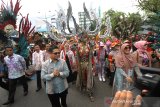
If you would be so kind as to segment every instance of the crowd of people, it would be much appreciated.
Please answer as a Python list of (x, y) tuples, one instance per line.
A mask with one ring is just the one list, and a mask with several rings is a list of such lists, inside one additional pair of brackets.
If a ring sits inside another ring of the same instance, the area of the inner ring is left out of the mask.
[[(85, 15), (91, 22), (95, 22), (96, 26), (94, 30), (91, 31), (92, 26), (86, 26), (86, 29), (80, 28), (76, 22), (72, 13), (71, 3), (70, 2), (66, 17), (62, 9), (58, 13), (57, 24), (57, 28), (52, 28), (48, 22), (46, 22), (48, 30), (48, 38), (43, 37), (39, 32), (34, 32), (34, 28), (28, 18), (28, 14), (25, 18), (21, 13), (22, 18), (19, 24), (19, 28), (17, 31), (17, 18), (19, 11), (21, 8), (20, 1), (16, 0), (15, 6), (11, 0), (10, 3), (6, 3), (2, 2), (0, 16), (0, 87), (1, 87), (8, 91), (8, 100), (3, 105), (13, 104), (17, 85), (17, 83), (21, 83), (23, 86), (24, 96), (28, 96), (28, 89), (29, 85), (26, 79), (36, 75), (36, 92), (39, 92), (42, 88), (43, 84), (52, 107), (67, 107), (67, 102), (66, 102), (68, 91), (68, 83), (76, 84), (75, 85), (79, 91), (85, 91), (90, 101), (95, 102), (94, 91), (95, 77), (97, 77), (99, 81), (97, 82), (104, 82), (109, 84), (105, 86), (112, 86), (112, 97), (115, 96), (111, 105), (113, 107), (130, 107), (134, 105), (126, 101), (132, 99), (134, 94), (134, 88), (141, 91), (134, 101), (139, 103), (135, 106), (140, 106), (143, 98), (145, 96), (160, 97), (160, 69), (160, 36), (152, 31), (146, 35), (133, 35), (129, 33), (118, 33), (124, 35), (113, 35), (111, 31), (111, 24), (106, 25), (105, 31), (103, 37), (100, 30), (102, 26), (99, 22), (99, 18), (95, 17), (97, 15), (93, 11), (89, 12), (85, 6), (85, 2), (83, 5)], [(69, 27), (70, 18), (72, 18), (74, 23), (74, 29)], [(66, 33), (64, 28), (67, 28), (70, 34)], [(110, 23), (110, 20), (107, 19), (105, 23)]]
[[(76, 87), (81, 91), (86, 91), (91, 102), (95, 101), (93, 94), (94, 82), (94, 76), (97, 76), (100, 82), (106, 82), (106, 79), (109, 80), (108, 85), (113, 87), (112, 96), (115, 96), (115, 99), (121, 94), (132, 95), (130, 91), (135, 86), (136, 78), (142, 76), (143, 74), (140, 69), (142, 67), (155, 67), (155, 64), (158, 70), (160, 66), (159, 58), (160, 60), (160, 53), (158, 47), (156, 50), (150, 49), (150, 44), (153, 43), (146, 40), (148, 39), (141, 39), (141, 38), (136, 41), (131, 41), (130, 39), (124, 40), (119, 40), (113, 36), (110, 37), (105, 40), (100, 38), (97, 41), (94, 37), (90, 41), (85, 38), (82, 40), (75, 36), (71, 38), (60, 43), (54, 41), (50, 41), (45, 43), (42, 39), (40, 34), (36, 32), (33, 36), (34, 40), (33, 47), (28, 48), (30, 51), (30, 55), (28, 59), (26, 59), (19, 55), (14, 52), (14, 47), (10, 46), (6, 46), (5, 49), (0, 51), (0, 86), (5, 89), (9, 91), (8, 100), (2, 105), (6, 105), (14, 103), (14, 99), (16, 87), (18, 81), (23, 84), (24, 92), (25, 97), (28, 93), (28, 84), (25, 76), (31, 76), (35, 74), (37, 77), (37, 87), (36, 92), (42, 89), (42, 83), (44, 83), (46, 92), (51, 103), (52, 107), (67, 107), (67, 103), (66, 100), (68, 92), (68, 83), (75, 82)], [(143, 95), (147, 92), (152, 93), (155, 88), (159, 86), (160, 80), (157, 85), (150, 90), (141, 90)], [(158, 91), (154, 91), (157, 96), (159, 95)], [(29, 71), (31, 64), (34, 69), (30, 70)], [(152, 54), (157, 55), (153, 59)], [(116, 104), (112, 104), (113, 107), (120, 107), (118, 106), (113, 106)], [(153, 63), (156, 59), (157, 63)], [(141, 101), (142, 98), (138, 96)]]

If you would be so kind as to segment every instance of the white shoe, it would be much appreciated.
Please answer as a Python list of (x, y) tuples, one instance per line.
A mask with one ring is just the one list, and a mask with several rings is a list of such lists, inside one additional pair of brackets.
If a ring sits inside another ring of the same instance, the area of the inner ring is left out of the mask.
[(103, 81), (105, 81), (105, 78), (102, 78)]
[(102, 78), (99, 78), (99, 81), (102, 81)]

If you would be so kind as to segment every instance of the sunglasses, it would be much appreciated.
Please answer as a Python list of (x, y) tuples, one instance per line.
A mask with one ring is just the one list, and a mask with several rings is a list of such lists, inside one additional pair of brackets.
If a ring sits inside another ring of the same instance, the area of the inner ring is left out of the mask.
[(128, 46), (123, 49), (129, 49), (130, 51), (131, 47)]
[(56, 54), (60, 54), (60, 52), (54, 52), (53, 54), (58, 55)]

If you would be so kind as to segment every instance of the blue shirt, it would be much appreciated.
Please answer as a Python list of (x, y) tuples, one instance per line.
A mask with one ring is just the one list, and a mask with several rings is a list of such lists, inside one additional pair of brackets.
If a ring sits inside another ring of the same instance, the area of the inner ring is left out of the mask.
[[(69, 70), (67, 65), (65, 61), (66, 60), (60, 59), (56, 62), (52, 62), (52, 60), (50, 59), (48, 60), (47, 60), (43, 63), (41, 71), (41, 78), (46, 81), (46, 92), (47, 94), (51, 94), (60, 93), (64, 91), (68, 88), (68, 83), (66, 78), (69, 76)], [(56, 75), (56, 77), (53, 75), (52, 74), (55, 69), (58, 69), (56, 70), (60, 71), (60, 76), (57, 77)]]

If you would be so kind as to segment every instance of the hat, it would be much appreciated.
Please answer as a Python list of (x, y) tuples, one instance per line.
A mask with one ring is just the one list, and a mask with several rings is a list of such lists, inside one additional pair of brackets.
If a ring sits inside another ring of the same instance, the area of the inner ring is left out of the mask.
[(100, 42), (100, 46), (104, 46), (104, 43), (102, 42)]
[(106, 45), (109, 46), (112, 44), (110, 40), (107, 40)]
[(120, 43), (117, 39), (117, 41), (112, 42), (111, 47), (115, 47), (116, 45), (120, 45)]

